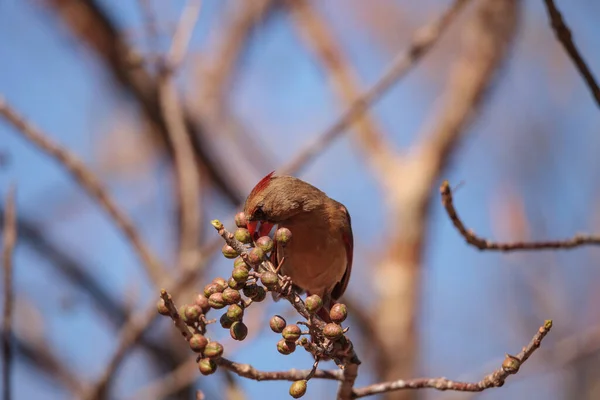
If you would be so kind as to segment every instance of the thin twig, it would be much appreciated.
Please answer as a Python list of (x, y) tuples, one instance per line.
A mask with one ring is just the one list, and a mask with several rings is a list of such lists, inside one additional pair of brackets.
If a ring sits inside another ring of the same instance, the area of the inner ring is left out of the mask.
[(565, 22), (560, 12), (556, 6), (553, 0), (544, 0), (550, 20), (553, 29), (557, 38), (558, 39), (584, 79), (598, 106), (600, 106), (600, 88), (590, 69), (577, 48), (573, 40), (571, 31)]
[(441, 201), (450, 219), (456, 228), (466, 241), (468, 243), (480, 250), (502, 251), (537, 250), (562, 249), (566, 250), (575, 248), (586, 245), (600, 245), (600, 236), (594, 235), (577, 235), (571, 238), (560, 240), (525, 242), (494, 242), (481, 237), (477, 235), (471, 230), (466, 228), (459, 216), (454, 206), (453, 200), (452, 191), (448, 182), (444, 181), (440, 187)]
[[(261, 371), (248, 364), (242, 364), (231, 361), (225, 358), (221, 358), (216, 362), (219, 366), (227, 369), (242, 377), (258, 381), (279, 380), (294, 381), (299, 380), (303, 380), (314, 370), (299, 370), (293, 369), (286, 371)], [(342, 381), (342, 370), (315, 370), (312, 378)]]
[(183, 11), (180, 22), (174, 35), (170, 50), (164, 61), (164, 67), (159, 78), (159, 99), (169, 139), (173, 148), (175, 166), (177, 179), (180, 233), (179, 257), (178, 264), (180, 268), (186, 269), (193, 268), (196, 263), (197, 248), (200, 236), (199, 191), (200, 193), (198, 168), (193, 151), (189, 133), (185, 123), (185, 117), (180, 98), (174, 82), (174, 76), (182, 62), (188, 47), (192, 33), (201, 9), (202, 0), (190, 0)]
[(448, 390), (472, 392), (479, 392), (491, 388), (503, 386), (506, 380), (509, 376), (517, 373), (524, 362), (539, 348), (542, 341), (552, 327), (552, 320), (547, 320), (538, 330), (528, 345), (522, 349), (520, 353), (515, 356), (507, 355), (501, 367), (495, 371), (487, 375), (482, 380), (473, 383), (453, 381), (446, 378), (422, 378), (381, 383), (367, 386), (354, 391), (354, 398), (359, 398), (398, 390), (409, 389), (417, 389), (430, 388), (440, 390)]
[(372, 105), (378, 100), (401, 78), (434, 46), (458, 13), (468, 2), (468, 0), (455, 0), (453, 4), (441, 15), (437, 19), (418, 29), (414, 34), (409, 48), (395, 57), (380, 79), (371, 87), (355, 99), (350, 106), (333, 125), (317, 136), (315, 140), (306, 145), (287, 165), (278, 171), (282, 174), (293, 174), (319, 154), (321, 150), (335, 139)]
[(3, 312), (2, 335), (3, 371), (2, 377), (3, 387), (3, 400), (9, 400), (12, 398), (12, 388), (11, 381), (13, 356), (12, 351), (12, 316), (14, 303), (13, 280), (13, 252), (16, 244), (17, 232), (16, 216), (15, 195), (15, 188), (11, 187), (6, 197), (5, 213), (4, 218), (3, 250), (2, 259), (3, 267), (4, 307)]
[(152, 281), (158, 286), (162, 280), (164, 268), (158, 259), (153, 254), (143, 241), (139, 233), (127, 215), (119, 209), (116, 202), (111, 198), (107, 190), (92, 171), (76, 156), (63, 147), (51, 141), (47, 135), (24, 118), (10, 106), (4, 97), (0, 94), (0, 113), (15, 129), (22, 136), (41, 150), (53, 158), (70, 173), (75, 180), (108, 214), (132, 245), (145, 266)]

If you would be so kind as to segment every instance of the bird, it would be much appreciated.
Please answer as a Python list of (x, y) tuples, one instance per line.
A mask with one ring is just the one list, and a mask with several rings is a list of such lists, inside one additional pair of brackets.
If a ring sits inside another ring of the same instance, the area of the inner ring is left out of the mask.
[(277, 265), (281, 263), (281, 273), (289, 277), (295, 286), (310, 295), (319, 295), (324, 303), (318, 315), (327, 322), (331, 322), (328, 311), (345, 292), (351, 275), (354, 245), (350, 214), (345, 206), (314, 186), (296, 177), (284, 175), (276, 176), (273, 171), (260, 180), (252, 190), (245, 201), (244, 208), (248, 229), (252, 237), (267, 236), (276, 224), (278, 228), (288, 228), (292, 234), (291, 240), (284, 245), (275, 241), (271, 261)]

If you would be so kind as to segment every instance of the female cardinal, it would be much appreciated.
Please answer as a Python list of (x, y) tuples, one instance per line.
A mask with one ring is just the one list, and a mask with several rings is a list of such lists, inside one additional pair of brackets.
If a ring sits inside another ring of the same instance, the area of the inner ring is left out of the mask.
[(317, 188), (299, 179), (289, 176), (274, 176), (272, 171), (260, 181), (253, 189), (246, 200), (244, 210), (248, 223), (248, 228), (253, 238), (257, 229), (260, 236), (267, 235), (276, 223), (278, 228), (287, 227), (292, 233), (292, 239), (285, 246), (275, 243), (272, 260), (276, 264), (281, 262), (281, 273), (290, 277), (294, 285), (311, 294), (319, 295), (323, 299), (324, 309), (320, 316), (330, 322), (328, 311), (334, 301), (342, 296), (347, 287), (351, 271), (353, 254), (353, 236), (350, 216), (345, 206), (329, 197)]

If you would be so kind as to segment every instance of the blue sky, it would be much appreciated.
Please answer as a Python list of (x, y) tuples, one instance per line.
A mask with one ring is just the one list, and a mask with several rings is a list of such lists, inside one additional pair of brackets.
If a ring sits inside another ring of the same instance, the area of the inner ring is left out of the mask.
[[(467, 224), (484, 236), (508, 239), (500, 211), (512, 207), (508, 200), (516, 198), (529, 222), (529, 236), (537, 238), (567, 237), (581, 231), (598, 232), (599, 112), (585, 86), (553, 37), (541, 2), (528, 2), (515, 48), (488, 102), (460, 146), (444, 176), (453, 183), (466, 182), (455, 196), (456, 206)], [(555, 318), (556, 326), (547, 344), (599, 322), (590, 305), (596, 289), (598, 250), (591, 248), (568, 252), (508, 255), (483, 253), (465, 245), (451, 225), (438, 201), (434, 201), (423, 274), (422, 302), (419, 325), (422, 333), (420, 374), (475, 379), (488, 372), (480, 369), (507, 352), (517, 353), (545, 318)], [(31, 1), (10, 1), (0, 3), (0, 92), (20, 112), (96, 170), (161, 258), (172, 262), (171, 187), (164, 163), (150, 158), (144, 174), (107, 173), (98, 154), (107, 154), (139, 125), (137, 110), (122, 96), (93, 54), (79, 45), (48, 11)], [(157, 296), (130, 247), (110, 221), (61, 168), (23, 140), (6, 124), (0, 121), (0, 151), (7, 153), (11, 163), (0, 171), (0, 196), (5, 194), (10, 183), (18, 184), (18, 211), (51, 232), (52, 241), (81, 261), (111, 294), (120, 300), (129, 296), (134, 307), (141, 309)], [(335, 120), (342, 110), (321, 69), (304, 49), (288, 18), (277, 17), (255, 32), (231, 94), (229, 105), (274, 157), (267, 162), (275, 168), (298, 151), (300, 146)], [(115, 349), (115, 331), (97, 311), (89, 298), (55, 273), (46, 259), (23, 243), (17, 250), (15, 280), (18, 301), (17, 326), (24, 328), (31, 304), (37, 311), (32, 335), (43, 337), (72, 370), (89, 380), (97, 377)], [(385, 232), (396, 227), (388, 226), (379, 186), (347, 134), (336, 141), (300, 175), (349, 207), (356, 237), (355, 276), (368, 277)], [(407, 147), (433, 113), (447, 72), (442, 63), (453, 56), (442, 48), (452, 45), (449, 38), (374, 107), (373, 113), (399, 150)], [(376, 41), (374, 34), (349, 11), (338, 12), (329, 4), (322, 8), (365, 84), (372, 83), (407, 39), (401, 37), (395, 47)], [(598, 6), (589, 1), (558, 4), (574, 31), (576, 41), (596, 75), (600, 75), (599, 29), (594, 20)], [(504, 388), (480, 394), (485, 399), (525, 396), (529, 398), (562, 399), (573, 381), (573, 370), (507, 383)], [(306, 353), (283, 357), (276, 353), (274, 334), (263, 334), (251, 346), (245, 345), (229, 357), (268, 370), (311, 366)], [(16, 398), (63, 398), (66, 393), (19, 361), (15, 373)], [(137, 350), (123, 366), (114, 387), (115, 398), (126, 395), (153, 379), (154, 371), (147, 370), (146, 356)], [(218, 29), (223, 6), (207, 0), (192, 42), (192, 56), (204, 54), (208, 35)], [(101, 1), (121, 27), (140, 30), (141, 21), (137, 2), (106, 0)], [(396, 8), (410, 14), (415, 27), (435, 16), (446, 2), (430, 0), (419, 7), (395, 0)], [(287, 392), (288, 383), (261, 383), (239, 380), (249, 399)], [(223, 219), (234, 210), (215, 194), (208, 194), (206, 215)], [(311, 381), (309, 398), (326, 398), (336, 384)], [(215, 259), (209, 276), (226, 274), (228, 263)], [(361, 278), (350, 282), (350, 295), (357, 296), (366, 289)], [(542, 301), (531, 287), (535, 281), (552, 301)], [(152, 337), (166, 333), (167, 325), (154, 324)], [(213, 390), (220, 378), (197, 380)], [(285, 304), (266, 305), (270, 312), (285, 312)], [(359, 384), (367, 384), (374, 379), (365, 368)], [(176, 19), (182, 1), (175, 1), (169, 16)], [(428, 392), (428, 398), (446, 398), (449, 394)], [(183, 73), (182, 81), (194, 70), (191, 61)], [(256, 171), (256, 179), (268, 171)], [(456, 39), (457, 26), (449, 36)], [(143, 48), (143, 39), (133, 42)]]

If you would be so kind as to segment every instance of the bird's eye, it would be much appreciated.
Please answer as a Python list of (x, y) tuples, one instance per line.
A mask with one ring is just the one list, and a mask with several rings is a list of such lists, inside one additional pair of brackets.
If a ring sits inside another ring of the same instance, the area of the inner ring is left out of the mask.
[(266, 218), (266, 216), (263, 210), (262, 205), (258, 205), (252, 214), (252, 219), (257, 220), (265, 220)]

